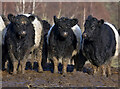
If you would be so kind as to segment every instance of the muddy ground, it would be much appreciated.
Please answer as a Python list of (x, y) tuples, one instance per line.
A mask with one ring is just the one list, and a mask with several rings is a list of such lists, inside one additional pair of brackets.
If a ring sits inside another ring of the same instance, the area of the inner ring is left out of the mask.
[[(118, 69), (116, 68), (112, 68), (112, 75), (107, 77), (101, 76), (99, 72), (97, 75), (92, 75), (92, 69), (89, 67), (91, 66), (90, 64), (86, 64), (85, 67), (84, 67), (82, 72), (78, 71), (76, 72), (72, 72), (73, 68), (73, 66), (68, 66), (68, 71), (67, 75), (57, 74), (52, 73), (53, 69), (52, 65), (50, 64), (48, 64), (47, 67), (48, 68), (49, 65), (49, 69), (48, 69), (44, 68), (44, 72), (42, 73), (38, 73), (36, 69), (32, 70), (28, 68), (26, 69), (26, 73), (24, 75), (20, 73), (19, 73), (15, 75), (9, 74), (6, 70), (2, 72), (2, 87), (119, 87), (118, 84), (120, 81), (118, 79)], [(61, 68), (63, 67), (59, 66), (59, 70), (61, 70)]]

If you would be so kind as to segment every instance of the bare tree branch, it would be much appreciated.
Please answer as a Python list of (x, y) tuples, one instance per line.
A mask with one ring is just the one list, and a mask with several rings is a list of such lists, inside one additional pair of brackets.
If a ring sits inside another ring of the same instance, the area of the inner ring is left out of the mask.
[(35, 0), (33, 0), (33, 5), (32, 14), (36, 13), (35, 12)]
[(23, 15), (25, 12), (25, 0), (23, 0)]

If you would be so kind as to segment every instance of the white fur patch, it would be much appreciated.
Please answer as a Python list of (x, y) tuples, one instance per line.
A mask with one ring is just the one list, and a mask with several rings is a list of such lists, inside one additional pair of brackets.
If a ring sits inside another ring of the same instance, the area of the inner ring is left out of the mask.
[(50, 34), (52, 30), (52, 28), (53, 28), (55, 24), (53, 25), (52, 26), (48, 32), (47, 37), (47, 44), (49, 44), (49, 40)]
[[(4, 44), (4, 39), (6, 32), (4, 34), (4, 31), (5, 27), (6, 27), (4, 22), (1, 16), (0, 17), (0, 44)], [(3, 41), (2, 39), (3, 37)]]
[[(41, 38), (42, 26), (40, 22), (36, 16), (35, 19), (32, 23), (35, 31), (35, 38), (34, 42), (35, 40), (35, 45), (34, 46), (38, 47), (41, 40)], [(32, 14), (22, 14), (28, 17)]]
[[(73, 31), (76, 37), (77, 41), (77, 49), (76, 47), (77, 52), (79, 52), (81, 48), (82, 37), (82, 33), (80, 28), (77, 24), (71, 28)], [(73, 52), (74, 52), (74, 51), (73, 50)], [(74, 53), (74, 55), (75, 55), (75, 54)]]
[(35, 19), (32, 23), (34, 27), (35, 31), (35, 46), (37, 46), (38, 47), (41, 40), (41, 38), (42, 26), (40, 22), (37, 18), (36, 16)]
[[(32, 14), (23, 14), (24, 15), (28, 17)], [(22, 14), (21, 14), (21, 15), (22, 15)]]
[(114, 56), (118, 56), (120, 51), (120, 44), (119, 40), (120, 42), (120, 37), (116, 28), (111, 24), (107, 22), (104, 22), (104, 24), (106, 24), (111, 27), (115, 35), (116, 43), (116, 50)]

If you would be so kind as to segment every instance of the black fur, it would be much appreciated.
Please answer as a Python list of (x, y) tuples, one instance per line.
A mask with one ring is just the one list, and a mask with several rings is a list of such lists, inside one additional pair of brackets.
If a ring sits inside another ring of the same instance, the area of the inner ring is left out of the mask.
[[(64, 69), (64, 62), (69, 62), (67, 61), (72, 59), (72, 54), (75, 49), (76, 49), (77, 41), (76, 37), (72, 29), (70, 29), (78, 23), (78, 20), (76, 19), (70, 19), (66, 17), (62, 17), (59, 19), (57, 19), (54, 15), (54, 22), (55, 24), (52, 29), (50, 35), (48, 39), (48, 49), (49, 57), (55, 61), (53, 58), (53, 57), (57, 58), (58, 61), (61, 57), (63, 62), (63, 73), (66, 73), (66, 70), (64, 70), (66, 67)], [(57, 70), (57, 69), (55, 70), (54, 68), (54, 72), (58, 71)], [(57, 62), (54, 62), (54, 65), (56, 65), (55, 63)]]
[(46, 20), (42, 20), (43, 25), (44, 37), (43, 49), (42, 53), (43, 51), (42, 57), (43, 55), (42, 60), (42, 64), (44, 67), (47, 61), (48, 52), (47, 41), (47, 35), (49, 30), (51, 26)]
[[(12, 51), (14, 55), (17, 60), (22, 60), (25, 55), (25, 54), (29, 49), (31, 47), (34, 45), (34, 38), (35, 34), (34, 29), (31, 23), (27, 17), (21, 15), (16, 17), (15, 18), (16, 21), (15, 22), (11, 22), (11, 23), (8, 28), (6, 38), (6, 43), (10, 45), (7, 45), (8, 50), (11, 50), (9, 49), (10, 47), (8, 46), (12, 45), (12, 49), (13, 49)], [(20, 23), (20, 19), (21, 21), (22, 19), (26, 19), (27, 20), (27, 24), (24, 24)], [(21, 34), (22, 31), (26, 31), (26, 34), (25, 35)]]
[(114, 54), (116, 49), (116, 42), (115, 35), (113, 31), (108, 25), (104, 24), (104, 20), (98, 20), (95, 18), (91, 16), (88, 16), (87, 20), (86, 21), (84, 26), (85, 28), (85, 30), (83, 34), (84, 39), (83, 50), (84, 53), (87, 58), (88, 59), (89, 59), (92, 64), (98, 67), (102, 65), (109, 60), (110, 60), (111, 57), (115, 55)]
[[(74, 25), (70, 25), (70, 22), (71, 20), (67, 18), (63, 17), (59, 19), (56, 20), (58, 21), (55, 21), (55, 25), (52, 29), (49, 40), (49, 51), (51, 52), (49, 52), (52, 56), (56, 56), (58, 58), (62, 57), (65, 58), (69, 57), (70, 58), (74, 49), (76, 48), (76, 45), (77, 43), (75, 35), (71, 29), (71, 27)], [(65, 32), (68, 32), (68, 36), (66, 37), (63, 36), (64, 31)]]
[[(10, 62), (14, 65), (12, 66), (15, 67), (17, 64), (16, 65), (13, 63), (18, 62), (22, 62), (21, 65), (25, 64), (31, 51), (32, 51), (32, 47), (34, 46), (35, 42), (34, 43), (35, 37), (35, 32), (32, 22), (33, 21), (35, 17), (33, 16), (26, 17), (25, 15), (19, 15), (15, 16), (11, 14), (9, 14), (8, 16), (8, 20), (9, 19), (11, 23), (8, 26), (8, 27), (5, 39), (5, 43), (7, 51), (8, 51), (9, 61)], [(25, 66), (22, 66), (22, 71), (24, 74), (24, 70)], [(15, 72), (16, 69), (14, 67), (13, 71), (14, 74), (16, 74), (16, 70)], [(41, 45), (40, 47), (37, 49), (41, 49)], [(40, 44), (42, 43), (44, 42), (40, 42)], [(42, 37), (41, 39), (43, 39)]]

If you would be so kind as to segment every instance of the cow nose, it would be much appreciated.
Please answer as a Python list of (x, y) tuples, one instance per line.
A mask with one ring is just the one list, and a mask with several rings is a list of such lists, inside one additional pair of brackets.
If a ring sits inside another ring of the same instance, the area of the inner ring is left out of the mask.
[(21, 33), (22, 35), (26, 35), (26, 31), (22, 31)]
[(26, 35), (26, 31), (21, 31), (19, 34), (19, 36), (25, 36)]
[(85, 32), (82, 36), (84, 37), (82, 38), (86, 38), (87, 36), (87, 34)]
[(64, 32), (63, 35), (65, 37), (67, 37), (68, 33), (69, 32)]

